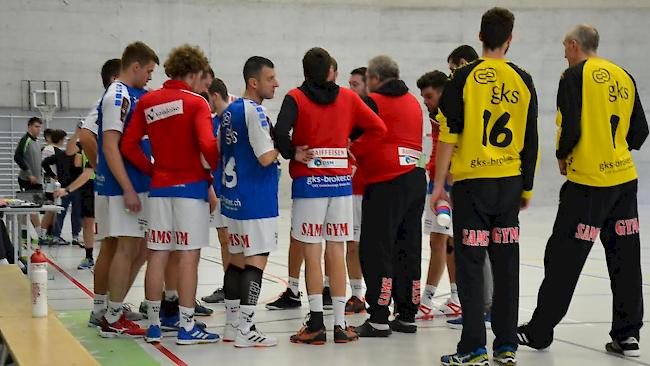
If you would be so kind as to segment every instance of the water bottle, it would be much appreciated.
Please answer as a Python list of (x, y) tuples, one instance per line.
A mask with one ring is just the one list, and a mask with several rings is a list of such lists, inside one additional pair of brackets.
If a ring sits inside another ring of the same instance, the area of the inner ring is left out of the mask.
[(32, 317), (46, 317), (48, 312), (47, 299), (47, 284), (48, 280), (47, 273), (47, 258), (38, 248), (31, 256), (30, 276), (31, 286), (32, 312)]
[(443, 227), (448, 227), (451, 223), (451, 211), (450, 206), (448, 202), (444, 200), (438, 200), (436, 203), (436, 215), (437, 215), (436, 219), (438, 224)]
[[(54, 192), (58, 191), (61, 187), (61, 184), (57, 181), (55, 181), (54, 184)], [(61, 203), (61, 198), (60, 196), (56, 198), (55, 199), (54, 204), (59, 206), (63, 203)]]

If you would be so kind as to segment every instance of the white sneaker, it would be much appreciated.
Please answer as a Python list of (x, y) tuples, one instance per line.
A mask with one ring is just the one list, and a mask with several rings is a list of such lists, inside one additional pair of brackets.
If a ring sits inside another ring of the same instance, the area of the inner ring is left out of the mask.
[(445, 316), (458, 316), (462, 315), (461, 305), (459, 303), (455, 302), (450, 298), (445, 302), (445, 303), (439, 306), (436, 310), (436, 312), (441, 314)]
[(236, 339), (238, 331), (238, 326), (232, 325), (234, 324), (229, 324), (227, 323), (224, 328), (224, 329), (222, 337), (222, 341), (225, 342), (229, 343), (230, 342), (234, 342)]
[(265, 335), (259, 331), (253, 325), (248, 333), (244, 334), (238, 330), (234, 346), (239, 348), (258, 347), (272, 347), (277, 345), (277, 339), (269, 337)]
[(432, 320), (437, 316), (443, 315), (438, 312), (438, 309), (434, 309), (426, 305), (422, 304), (418, 307), (418, 311), (415, 318), (418, 321), (423, 321)]

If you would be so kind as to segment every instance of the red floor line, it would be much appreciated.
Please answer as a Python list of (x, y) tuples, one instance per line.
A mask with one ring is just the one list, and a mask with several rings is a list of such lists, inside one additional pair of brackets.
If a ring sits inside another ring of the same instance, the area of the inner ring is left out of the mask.
[[(69, 274), (64, 270), (57, 264), (51, 260), (52, 259), (47, 258), (48, 263), (74, 284), (81, 290), (87, 294), (90, 298), (94, 298), (94, 294), (86, 287)], [(188, 366), (188, 364), (183, 361), (177, 356), (172, 352), (163, 346), (159, 344), (153, 346), (175, 364), (178, 366)]]

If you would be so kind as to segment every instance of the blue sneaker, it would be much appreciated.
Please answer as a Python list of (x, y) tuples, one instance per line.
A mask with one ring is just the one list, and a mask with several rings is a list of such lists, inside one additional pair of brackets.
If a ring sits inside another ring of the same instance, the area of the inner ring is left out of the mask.
[[(178, 331), (180, 327), (180, 319), (178, 313), (174, 315), (170, 316), (164, 316), (161, 311), (160, 321), (161, 319), (161, 330), (165, 332)], [(195, 325), (201, 330), (205, 330), (207, 326), (205, 323), (199, 321), (195, 321)]]
[(192, 330), (186, 332), (185, 328), (181, 327), (178, 332), (176, 343), (179, 345), (188, 345), (208, 343), (214, 343), (219, 342), (221, 338), (218, 334), (206, 332), (197, 326), (195, 325)]
[[(447, 321), (447, 326), (452, 329), (455, 329), (462, 330), (463, 326), (463, 320), (462, 316), (454, 319), (448, 320)], [(485, 315), (485, 325), (486, 329), (491, 329), (491, 314), (489, 313)]]
[(160, 327), (156, 325), (150, 325), (148, 329), (144, 338), (147, 343), (151, 343), (160, 342), (162, 338), (162, 333)]
[(77, 268), (79, 270), (83, 270), (90, 269), (94, 267), (94, 260), (91, 258), (83, 258)]
[(486, 349), (482, 347), (470, 353), (464, 354), (457, 353), (452, 355), (446, 355), (441, 357), (441, 364), (444, 366), (489, 366), (489, 361)]
[(501, 365), (509, 366), (513, 366), (517, 364), (516, 357), (516, 347), (505, 345), (507, 346), (502, 346), (494, 350), (493, 355), (493, 360)]

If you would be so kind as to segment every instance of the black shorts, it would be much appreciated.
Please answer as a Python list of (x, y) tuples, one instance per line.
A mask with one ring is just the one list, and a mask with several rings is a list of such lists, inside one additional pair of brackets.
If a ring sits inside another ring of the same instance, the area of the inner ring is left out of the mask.
[(43, 191), (43, 187), (42, 184), (33, 184), (28, 180), (23, 180), (19, 178), (18, 179), (19, 187), (21, 191)]
[(79, 189), (79, 193), (81, 197), (81, 218), (95, 218), (94, 211), (94, 187), (92, 179), (86, 183)]

